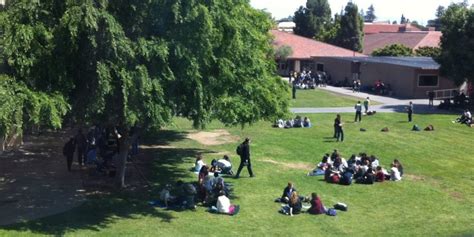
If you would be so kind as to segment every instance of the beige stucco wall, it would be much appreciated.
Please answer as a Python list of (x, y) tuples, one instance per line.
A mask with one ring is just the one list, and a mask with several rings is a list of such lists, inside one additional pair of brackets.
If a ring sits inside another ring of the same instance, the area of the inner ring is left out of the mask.
[[(439, 81), (438, 86), (430, 87), (418, 87), (418, 75), (439, 75), (439, 70), (428, 70), (418, 69), (411, 67), (402, 66), (390, 64), (366, 62), (362, 62), (360, 66), (360, 79), (363, 87), (368, 86), (374, 86), (376, 81), (381, 80), (387, 85), (390, 84), (393, 92), (393, 96), (401, 98), (413, 99), (422, 98), (427, 98), (427, 92), (433, 90), (452, 89), (457, 87), (448, 79), (441, 77), (438, 78)], [(314, 62), (324, 64), (324, 68), (327, 73), (330, 74), (333, 82), (343, 81), (346, 76), (350, 82), (352, 79), (352, 62), (346, 59), (330, 58), (314, 58)]]

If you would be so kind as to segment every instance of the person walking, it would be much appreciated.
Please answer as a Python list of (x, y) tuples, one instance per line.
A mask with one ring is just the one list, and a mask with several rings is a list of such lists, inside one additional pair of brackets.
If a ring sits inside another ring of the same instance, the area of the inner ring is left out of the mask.
[(71, 171), (71, 167), (72, 165), (75, 148), (75, 140), (74, 138), (70, 138), (68, 142), (66, 142), (63, 148), (63, 155), (66, 157), (67, 161), (67, 165), (68, 171)]
[(342, 120), (340, 114), (337, 114), (334, 125), (336, 129), (336, 137), (337, 141), (339, 141), (343, 142), (344, 138), (343, 128), (342, 127), (343, 125)]
[(408, 118), (408, 122), (412, 122), (413, 106), (413, 105), (412, 101), (410, 101), (408, 106), (407, 109)]
[(361, 122), (362, 106), (360, 101), (358, 101), (354, 108), (355, 108), (356, 112), (354, 122)]
[(250, 145), (250, 139), (248, 138), (246, 138), (243, 143), (241, 143), (237, 149), (237, 152), (240, 157), (241, 161), (236, 175), (235, 178), (239, 178), (241, 171), (245, 165), (246, 167), (247, 165), (247, 169), (250, 175), (250, 177), (254, 177), (254, 175), (252, 169), (250, 157), (250, 148), (249, 143)]
[(365, 111), (365, 113), (366, 115), (369, 110), (369, 108), (370, 100), (368, 96), (363, 103)]
[(78, 132), (75, 137), (75, 145), (77, 148), (77, 155), (78, 163), (81, 167), (85, 162), (85, 159), (84, 154), (85, 156), (85, 151), (87, 143), (85, 135), (82, 133), (82, 129), (79, 129)]

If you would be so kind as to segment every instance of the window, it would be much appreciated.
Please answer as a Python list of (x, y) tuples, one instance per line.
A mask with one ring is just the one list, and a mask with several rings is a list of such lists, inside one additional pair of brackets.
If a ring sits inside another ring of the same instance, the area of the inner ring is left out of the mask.
[(418, 84), (419, 87), (434, 87), (438, 86), (438, 76), (436, 75), (419, 75)]
[(317, 63), (317, 71), (322, 72), (324, 71), (324, 64), (320, 63)]

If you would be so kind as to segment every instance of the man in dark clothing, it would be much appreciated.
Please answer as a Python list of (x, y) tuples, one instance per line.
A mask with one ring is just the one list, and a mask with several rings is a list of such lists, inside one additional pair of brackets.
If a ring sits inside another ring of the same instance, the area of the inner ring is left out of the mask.
[(412, 122), (413, 106), (412, 100), (411, 102), (410, 100), (409, 105), (407, 108), (408, 118), (408, 122)]
[(292, 84), (292, 99), (296, 99), (296, 80), (294, 80)]
[(75, 144), (77, 148), (77, 156), (79, 165), (82, 166), (84, 163), (85, 158), (84, 160), (85, 151), (87, 143), (86, 137), (84, 135), (81, 129), (79, 129), (78, 132), (75, 137)]
[(74, 138), (70, 138), (70, 140), (64, 145), (63, 150), (63, 155), (66, 156), (67, 160), (67, 165), (68, 171), (71, 171), (71, 168), (73, 160), (74, 153), (75, 147)]
[(240, 173), (243, 168), (243, 166), (247, 166), (248, 171), (250, 175), (250, 177), (254, 177), (252, 170), (250, 156), (250, 146), (249, 148), (250, 139), (248, 138), (246, 138), (244, 142), (240, 145), (240, 151), (239, 155), (241, 160), (237, 173), (235, 177), (238, 178), (239, 178)]
[(429, 102), (429, 106), (432, 107), (433, 107), (433, 104), (435, 93), (434, 91), (430, 91), (428, 92)]

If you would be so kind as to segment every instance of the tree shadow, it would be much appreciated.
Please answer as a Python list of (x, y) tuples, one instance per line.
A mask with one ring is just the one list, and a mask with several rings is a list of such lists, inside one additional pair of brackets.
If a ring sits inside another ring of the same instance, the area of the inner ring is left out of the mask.
[[(0, 226), (0, 229), (14, 231), (23, 231), (49, 235), (57, 235), (61, 236), (71, 232), (83, 230), (99, 231), (118, 221), (125, 219), (138, 219), (144, 216), (156, 218), (164, 222), (172, 222), (174, 218), (173, 214), (168, 210), (151, 207), (148, 202), (157, 198), (159, 188), (166, 183), (174, 184), (179, 180), (189, 180), (192, 176), (189, 167), (183, 167), (183, 163), (193, 161), (198, 154), (207, 153), (213, 153), (213, 151), (203, 149), (187, 148), (175, 148), (168, 145), (186, 138), (186, 132), (164, 131), (144, 140), (144, 144), (153, 145), (141, 151), (136, 160), (128, 164), (126, 181), (129, 186), (126, 190), (118, 191), (96, 186), (84, 187), (87, 199), (80, 205), (66, 211), (38, 219), (4, 226)], [(103, 182), (110, 182), (114, 179), (103, 177)]]

